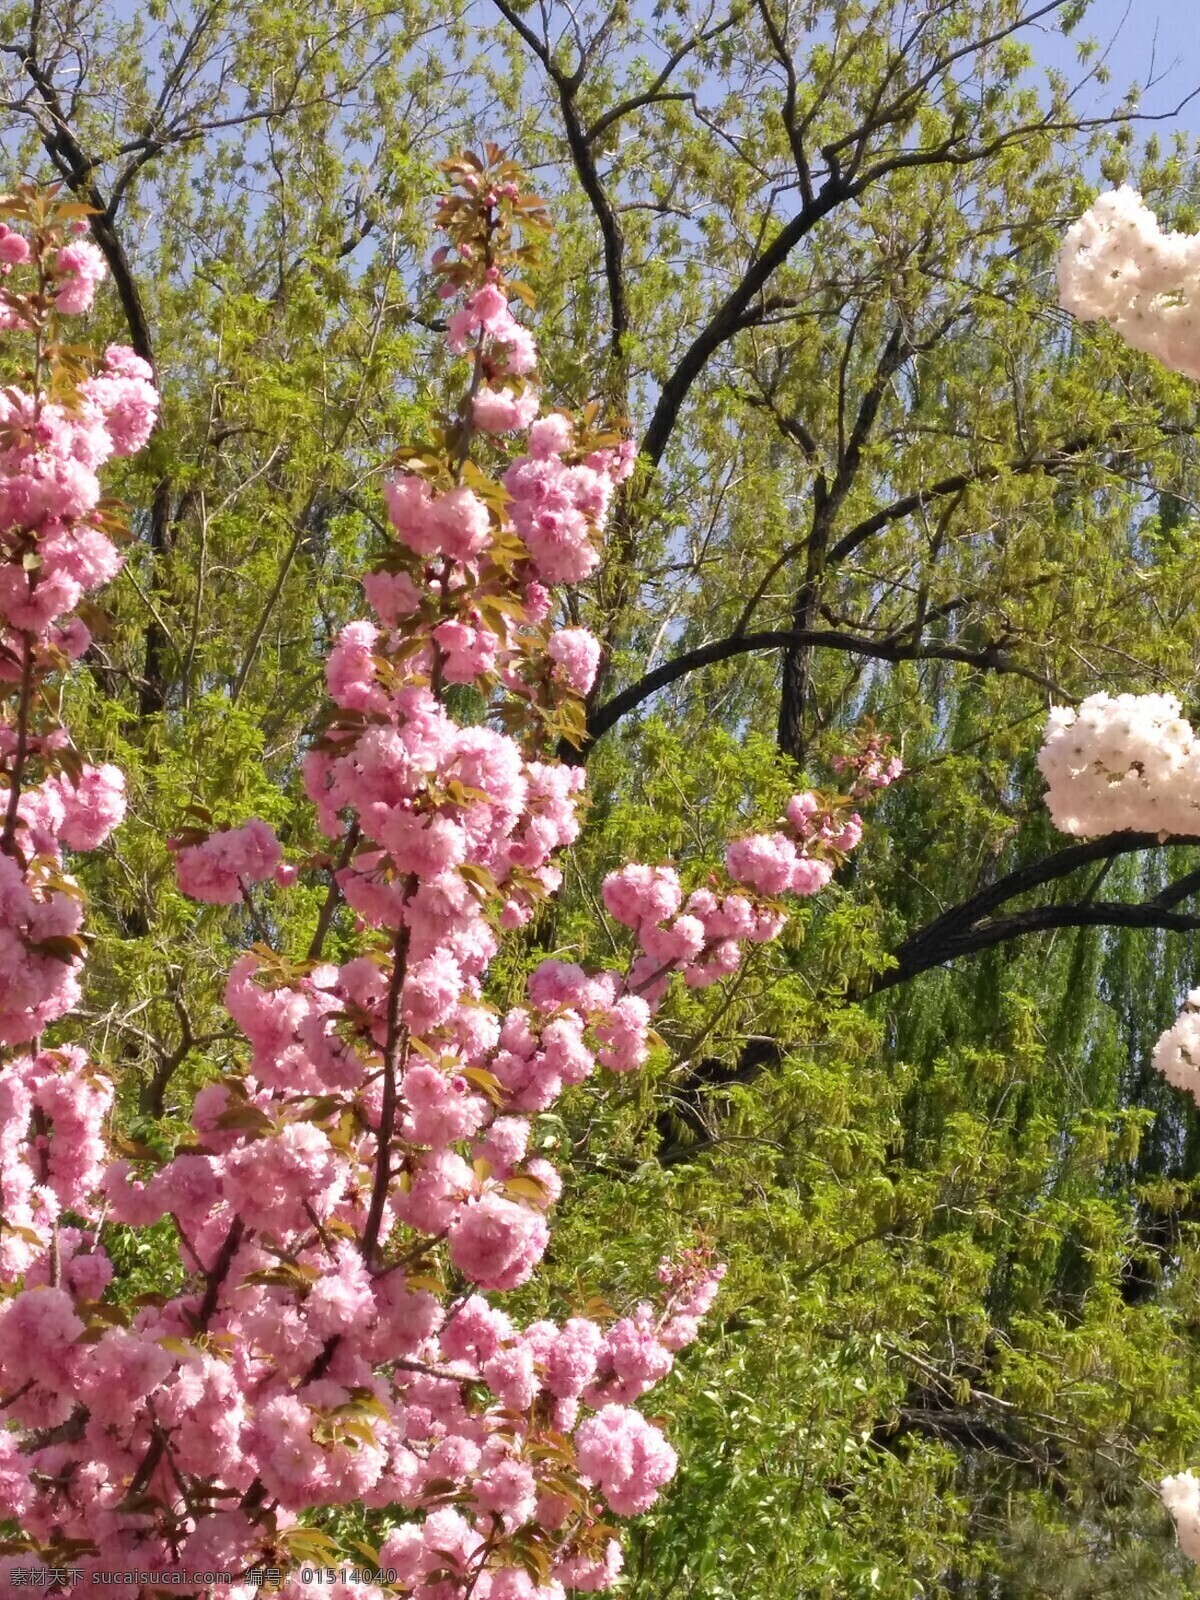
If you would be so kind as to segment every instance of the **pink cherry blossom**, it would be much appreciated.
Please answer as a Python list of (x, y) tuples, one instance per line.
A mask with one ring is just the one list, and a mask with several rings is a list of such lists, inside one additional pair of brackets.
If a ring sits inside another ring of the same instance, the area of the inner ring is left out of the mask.
[[(631, 1073), (649, 1058), (655, 1012), (679, 982), (699, 990), (738, 971), (746, 944), (775, 937), (786, 913), (760, 896), (815, 892), (862, 831), (844, 803), (797, 796), (780, 826), (731, 845), (729, 869), (684, 892), (693, 868), (628, 862), (607, 876), (601, 894), (624, 949), (598, 972), (560, 951), (504, 973), (525, 984), (524, 1003), (498, 1007), (490, 970), (508, 930), (527, 925), (562, 884), (561, 853), (579, 837), (585, 772), (556, 762), (543, 722), (592, 688), (601, 650), (586, 629), (548, 625), (570, 609), (553, 587), (592, 572), (611, 505), (634, 465), (633, 445), (593, 447), (585, 422), (538, 410), (533, 333), (515, 318), (501, 267), (464, 244), (453, 268), (465, 302), (449, 315), (448, 345), (475, 362), (456, 444), (383, 484), (390, 541), (362, 586), (377, 620), (350, 620), (324, 663), (330, 702), (313, 743), (296, 758), (329, 853), (287, 864), (274, 831), (259, 819), (177, 842), (178, 884), (192, 899), (229, 906), (270, 880), (270, 900), (227, 920), (240, 944), (225, 981), (224, 1007), (241, 1040), (193, 1098), (190, 1133), (170, 1157), (109, 1148), (113, 1087), (81, 1045), (30, 1043), (78, 1002), (84, 911), (67, 852), (98, 848), (125, 813), (120, 771), (81, 760), (47, 709), (64, 697), (42, 692), (21, 725), (0, 718), (0, 795), (20, 780), (0, 861), (0, 1293), (0, 1514), (42, 1546), (76, 1550), (85, 1581), (110, 1570), (253, 1569), (300, 1520), (355, 1501), (394, 1520), (380, 1556), (418, 1600), (552, 1600), (608, 1587), (620, 1574), (620, 1542), (585, 1538), (605, 1512), (632, 1516), (649, 1506), (676, 1466), (671, 1446), (632, 1408), (696, 1336), (721, 1274), (702, 1250), (670, 1258), (655, 1294), (600, 1325), (584, 1315), (524, 1324), (492, 1301), (526, 1285), (544, 1254), (563, 1183), (533, 1117), (600, 1070)], [(114, 345), (62, 401), (8, 387), (0, 401), (0, 680), (19, 682), (26, 648), (40, 687), (88, 647), (77, 603), (120, 568), (99, 507), (105, 463), (141, 448), (158, 412), (151, 370), (132, 350)], [(104, 1224), (172, 1229), (181, 1287), (139, 1305), (122, 1292), (96, 1306), (114, 1275)], [(89, 304), (103, 264), (90, 243), (58, 233), (54, 310), (14, 294), (14, 334)], [(498, 469), (508, 501), (474, 475), (473, 428), (491, 435), (480, 459), (500, 453), (499, 434), (528, 428), (527, 448)], [(469, 169), (457, 189), (490, 216), (518, 195)], [(6, 285), (31, 268), (23, 236), (0, 227)], [(859, 753), (856, 782), (883, 786), (889, 763), (879, 739)], [(520, 1554), (533, 1522), (548, 1554), (546, 1576), (535, 1577)], [(469, 685), (490, 711), (457, 721), (455, 685)], [(331, 1600), (382, 1600), (381, 1590), (335, 1583)], [(1182, 1077), (1193, 1048), (1185, 1028), (1167, 1050)], [(316, 1600), (317, 1588), (292, 1573), (281, 1591), (292, 1600)], [(33, 528), (42, 565), (27, 569), (18, 549)], [(574, 1433), (577, 1463), (564, 1460), (561, 1436)]]
[(527, 1281), (545, 1249), (548, 1239), (548, 1229), (543, 1217), (528, 1207), (494, 1193), (467, 1202), (451, 1224), (449, 1242), (450, 1259), (462, 1274), (485, 1289), (512, 1289)]
[(611, 1508), (620, 1515), (631, 1515), (645, 1510), (656, 1500), (661, 1489), (674, 1475), (678, 1458), (659, 1430), (631, 1408), (610, 1403), (579, 1425), (574, 1435), (580, 1472), (596, 1482)]
[(510, 388), (495, 389), (485, 386), (478, 392), (473, 401), (472, 418), (475, 427), (486, 433), (501, 434), (527, 428), (538, 412), (538, 398), (535, 391), (526, 388), (518, 397)]
[(201, 844), (182, 848), (177, 855), (177, 870), (180, 889), (191, 898), (215, 904), (234, 904), (242, 897), (244, 886), (266, 881), (273, 876), (281, 861), (281, 852), (277, 838), (269, 825), (257, 818), (239, 827), (214, 833)]
[(77, 782), (64, 777), (59, 779), (58, 786), (64, 809), (60, 835), (64, 843), (73, 850), (86, 851), (97, 848), (123, 819), (126, 808), (124, 777), (120, 770), (112, 764), (106, 763), (98, 768), (85, 766)]
[(103, 256), (97, 246), (89, 241), (79, 240), (60, 249), (54, 266), (62, 284), (56, 295), (56, 308), (63, 314), (77, 314), (87, 311), (92, 305), (97, 284), (106, 276), (107, 268)]
[(748, 884), (761, 893), (772, 895), (781, 893), (791, 886), (797, 864), (795, 844), (782, 833), (766, 835), (756, 835), (731, 842), (727, 849), (726, 864), (731, 877), (736, 881)]
[(551, 635), (547, 649), (563, 680), (576, 694), (586, 695), (592, 687), (600, 661), (601, 649), (599, 641), (585, 629), (572, 628), (560, 630)]

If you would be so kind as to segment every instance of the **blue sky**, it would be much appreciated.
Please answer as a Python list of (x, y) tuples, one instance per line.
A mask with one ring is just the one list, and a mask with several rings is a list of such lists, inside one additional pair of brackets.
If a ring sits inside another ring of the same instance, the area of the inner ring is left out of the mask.
[[(1131, 81), (1145, 86), (1153, 76), (1158, 82), (1144, 97), (1142, 110), (1149, 112), (1168, 111), (1200, 85), (1200, 0), (1093, 0), (1084, 23), (1076, 30), (1077, 36), (1094, 38), (1103, 48), (1111, 77), (1109, 86), (1088, 91), (1095, 110), (1100, 112)], [(1046, 64), (1058, 66), (1069, 74), (1079, 74), (1072, 43), (1056, 32), (1039, 30), (1040, 38), (1032, 33), (1025, 35), (1036, 56)], [(1159, 125), (1164, 136), (1179, 129), (1200, 140), (1200, 96), (1178, 116)]]

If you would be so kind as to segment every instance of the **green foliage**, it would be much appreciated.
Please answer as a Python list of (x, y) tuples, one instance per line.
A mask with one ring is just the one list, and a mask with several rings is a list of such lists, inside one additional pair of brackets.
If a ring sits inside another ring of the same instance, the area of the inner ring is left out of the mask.
[[(322, 654), (360, 602), (355, 578), (385, 538), (377, 472), (395, 445), (422, 437), (448, 401), (438, 299), (424, 267), (439, 158), (466, 138), (506, 139), (551, 200), (557, 232), (536, 283), (547, 400), (579, 409), (595, 398), (643, 434), (647, 453), (577, 615), (611, 646), (604, 698), (689, 649), (740, 633), (803, 628), (911, 650), (767, 649), (732, 653), (647, 695), (588, 752), (591, 809), (558, 900), (495, 964), (491, 997), (512, 1004), (540, 955), (608, 964), (628, 946), (597, 908), (600, 877), (627, 859), (679, 861), (689, 888), (719, 864), (729, 834), (772, 818), (800, 781), (826, 780), (849, 731), (868, 715), (903, 748), (908, 776), (867, 816), (868, 838), (846, 871), (728, 986), (670, 995), (646, 1074), (582, 1087), (535, 1134), (567, 1182), (545, 1278), (513, 1298), (520, 1310), (561, 1312), (601, 1290), (617, 1310), (651, 1293), (658, 1255), (702, 1233), (730, 1264), (709, 1329), (661, 1393), (683, 1464), (676, 1487), (632, 1532), (625, 1594), (639, 1600), (1182, 1595), (1195, 1592), (1153, 1488), (1200, 1453), (1200, 1145), (1194, 1113), (1148, 1070), (1149, 1051), (1196, 971), (1190, 935), (1070, 928), (1013, 941), (873, 994), (907, 933), (1056, 846), (1031, 759), (1050, 698), (1170, 687), (1197, 711), (1196, 400), (1192, 386), (1056, 312), (1050, 279), (1064, 221), (1086, 205), (1093, 175), (1138, 182), (1168, 226), (1194, 225), (1195, 154), (1182, 138), (1137, 149), (1130, 122), (1079, 128), (1065, 84), (1031, 68), (1020, 0), (972, 0), (923, 12), (886, 0), (749, 7), (527, 7), (163, 5), (97, 7), (63, 110), (120, 238), (166, 396), (164, 427), (118, 480), (138, 537), (66, 708), (89, 756), (116, 760), (130, 776), (130, 820), (84, 872), (96, 942), (80, 1029), (120, 1079), (120, 1133), (157, 1149), (183, 1138), (191, 1095), (242, 1048), (219, 1002), (229, 960), (255, 937), (242, 909), (197, 908), (176, 893), (166, 840), (199, 804), (219, 822), (266, 816), (296, 861), (320, 848), (298, 768), (320, 712)], [(872, 179), (803, 230), (681, 387), (671, 381), (806, 203), (788, 116), (821, 182), (823, 150)], [(1040, 900), (1149, 899), (1196, 863), (1176, 847), (1125, 858), (1044, 888)], [(180, 1270), (168, 1230), (111, 1230), (110, 1247), (133, 1292), (153, 1292)], [(19, 171), (63, 177), (12, 53), (7, 147)], [(308, 946), (322, 897), (295, 889), (260, 908), (291, 949)], [(40, 6), (41, 49), (82, 29), (75, 7)], [(130, 308), (110, 293), (90, 332), (127, 342)], [(29, 33), (29, 6), (0, 17), (4, 44)], [(1055, 13), (1064, 33), (1087, 16), (1073, 3)]]

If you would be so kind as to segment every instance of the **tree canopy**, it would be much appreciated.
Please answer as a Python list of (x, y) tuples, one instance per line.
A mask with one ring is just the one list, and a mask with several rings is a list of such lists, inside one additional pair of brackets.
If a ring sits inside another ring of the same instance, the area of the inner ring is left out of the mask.
[[(640, 1298), (664, 1249), (699, 1235), (730, 1265), (712, 1325), (666, 1390), (681, 1477), (632, 1535), (629, 1598), (1180, 1596), (1196, 1591), (1153, 1486), (1193, 1457), (1199, 1435), (1200, 1142), (1194, 1110), (1149, 1069), (1150, 1049), (1195, 978), (1200, 842), (1129, 833), (1069, 844), (1052, 829), (1034, 760), (1047, 710), (1097, 690), (1169, 690), (1197, 709), (1197, 394), (1193, 384), (1057, 309), (1054, 269), (1064, 230), (1101, 185), (1133, 180), (1168, 226), (1196, 226), (1195, 152), (1161, 86), (1110, 85), (1081, 0), (676, 0), (671, 4), (277, 4), (44, 0), (0, 16), (0, 91), (9, 171), (81, 199), (113, 279), (92, 317), (94, 337), (128, 343), (156, 369), (165, 415), (148, 451), (121, 469), (135, 535), (70, 698), (87, 750), (129, 774), (130, 818), (85, 870), (95, 936), (83, 1025), (121, 1075), (116, 1124), (131, 1148), (174, 1149), (193, 1097), (241, 1048), (220, 998), (231, 956), (258, 936), (242, 907), (197, 909), (179, 894), (165, 838), (192, 822), (266, 817), (294, 853), (321, 849), (298, 760), (319, 730), (323, 655), (362, 602), (355, 576), (386, 536), (381, 468), (450, 404), (444, 308), (426, 263), (440, 157), (463, 144), (495, 139), (536, 176), (557, 229), (533, 284), (546, 400), (578, 412), (595, 402), (638, 440), (638, 467), (617, 501), (604, 561), (564, 620), (592, 628), (606, 649), (582, 738), (562, 753), (588, 766), (594, 802), (556, 902), (488, 980), (503, 1004), (537, 958), (606, 959), (592, 885), (623, 860), (686, 860), (698, 885), (738, 826), (772, 817), (800, 779), (827, 782), (864, 728), (903, 752), (905, 778), (880, 799), (854, 862), (730, 983), (672, 997), (650, 1073), (616, 1092), (580, 1086), (539, 1129), (569, 1182), (543, 1295), (586, 1290), (603, 1258), (611, 1297)], [(279, 938), (305, 945), (326, 915), (317, 891), (291, 901)], [(1043, 29), (1080, 40), (1071, 77), (1038, 65)]]

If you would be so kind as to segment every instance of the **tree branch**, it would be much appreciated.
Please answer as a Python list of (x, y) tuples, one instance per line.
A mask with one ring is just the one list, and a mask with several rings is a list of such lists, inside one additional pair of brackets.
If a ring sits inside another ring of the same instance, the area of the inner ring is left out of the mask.
[(1128, 830), (1081, 843), (1025, 864), (987, 886), (912, 934), (893, 953), (897, 965), (873, 979), (869, 992), (876, 993), (904, 982), (934, 967), (1027, 934), (1062, 927), (1108, 926), (1153, 928), (1184, 933), (1200, 929), (1200, 914), (1178, 912), (1172, 908), (1200, 891), (1200, 868), (1186, 874), (1146, 902), (1098, 902), (1086, 899), (1065, 904), (1034, 907), (993, 919), (990, 914), (1016, 897), (1061, 879), (1096, 861), (1110, 862), (1119, 856), (1169, 845), (1200, 847), (1200, 836), (1162, 838), (1159, 834)]
[[(961, 121), (937, 143), (891, 149), (864, 167), (871, 135), (908, 117), (913, 98), (960, 61), (999, 42), (1018, 29), (1060, 8), (1065, 0), (1053, 0), (1022, 14), (1016, 22), (934, 57), (927, 67), (889, 105), (874, 108), (858, 126), (821, 151), (829, 170), (819, 189), (810, 188), (799, 211), (781, 227), (768, 247), (754, 255), (742, 277), (687, 348), (662, 388), (642, 441), (642, 453), (657, 467), (665, 452), (687, 394), (713, 354), (739, 331), (742, 317), (768, 281), (819, 222), (842, 202), (861, 198), (869, 188), (894, 172), (941, 165), (963, 167), (977, 164), (1020, 142), (1053, 133), (1069, 133), (1136, 120), (1161, 120), (1141, 113), (1119, 113), (1100, 118), (1059, 119), (1049, 115), (1005, 129), (989, 140), (972, 144)], [(893, 64), (880, 87), (885, 88), (897, 69)], [(847, 149), (854, 153), (845, 166), (840, 158)], [(796, 125), (800, 134), (805, 131), (806, 119)]]
[[(830, 563), (842, 561), (862, 544), (887, 527), (921, 509), (929, 501), (955, 494), (974, 485), (992, 481), (1004, 474), (1023, 475), (1041, 471), (1052, 477), (1088, 452), (1118, 443), (1130, 430), (1126, 425), (1118, 424), (1100, 434), (1080, 436), (1067, 440), (1051, 451), (1016, 457), (1007, 461), (987, 463), (946, 477), (901, 498), (864, 519), (848, 530), (832, 547), (829, 553)], [(1196, 425), (1163, 424), (1162, 432), (1169, 437), (1196, 433)]]
[(869, 639), (840, 631), (788, 629), (733, 635), (695, 648), (665, 662), (591, 712), (587, 722), (587, 743), (594, 742), (637, 706), (664, 687), (694, 671), (741, 654), (800, 646), (833, 649), (886, 661), (937, 659), (959, 662), (976, 668), (1023, 676), (1063, 700), (1071, 699), (1050, 679), (1014, 661), (1006, 648), (993, 644), (980, 649), (915, 642), (908, 638)]
[[(846, 372), (861, 306), (843, 348), (839, 374), (838, 415), (838, 459), (833, 481), (827, 488), (823, 473), (815, 481), (811, 530), (806, 549), (805, 573), (794, 600), (791, 624), (794, 633), (810, 631), (817, 617), (824, 575), (829, 565), (828, 543), (838, 514), (852, 488), (861, 464), (863, 453), (891, 380), (915, 348), (902, 317), (898, 316), (878, 356), (869, 385), (861, 395), (848, 438), (844, 436)], [(789, 645), (785, 650), (777, 725), (777, 744), (783, 753), (802, 760), (804, 744), (804, 715), (809, 695), (813, 661), (813, 646)]]
[[(593, 153), (592, 140), (596, 135), (585, 128), (576, 100), (580, 74), (568, 75), (555, 63), (547, 43), (539, 39), (506, 0), (494, 0), (496, 7), (534, 53), (551, 79), (560, 105), (568, 147), (580, 184), (595, 214), (601, 231), (611, 319), (610, 341), (611, 353), (610, 388), (623, 390), (622, 364), (624, 339), (630, 325), (623, 267), (624, 235), (620, 220), (601, 180)], [(623, 394), (613, 394), (623, 402)]]
[(910, 952), (902, 945), (896, 953), (899, 964), (876, 978), (870, 992), (875, 993), (908, 981), (929, 969), (1028, 934), (1060, 928), (1096, 927), (1147, 928), (1178, 932), (1200, 932), (1200, 914), (1174, 912), (1154, 903), (1095, 902), (1037, 907), (1015, 913), (956, 933), (950, 933), (939, 947)]

